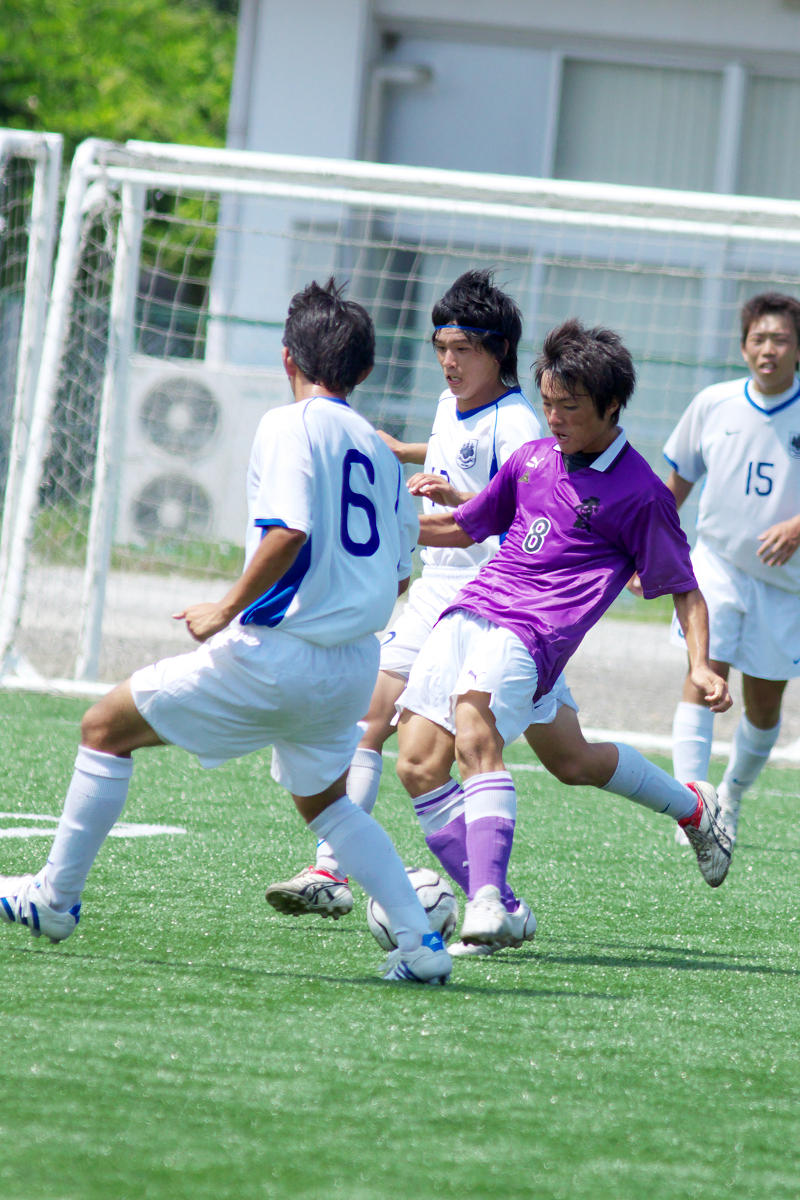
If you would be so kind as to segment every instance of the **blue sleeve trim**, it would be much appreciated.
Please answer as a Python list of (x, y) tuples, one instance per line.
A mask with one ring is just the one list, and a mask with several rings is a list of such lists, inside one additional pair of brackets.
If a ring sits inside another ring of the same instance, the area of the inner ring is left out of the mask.
[(280, 624), (309, 569), (311, 558), (311, 536), (303, 545), (297, 557), (289, 570), (243, 612), (239, 619), (242, 625), (253, 624), (274, 627)]

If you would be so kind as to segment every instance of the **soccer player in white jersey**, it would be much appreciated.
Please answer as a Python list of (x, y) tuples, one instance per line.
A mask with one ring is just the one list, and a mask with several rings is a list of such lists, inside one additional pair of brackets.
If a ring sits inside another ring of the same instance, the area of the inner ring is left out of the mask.
[(75, 767), (48, 862), (36, 876), (0, 877), (0, 918), (60, 942), (78, 925), (83, 887), (97, 852), (123, 809), (131, 775), (133, 750), (169, 743), (183, 746), (207, 768), (272, 745), (272, 776), (290, 791), (299, 812), (318, 836), (326, 838), (345, 867), (389, 914), (398, 945), (384, 966), (384, 979), (444, 984), (452, 965), (439, 933), (431, 933), (426, 915), (386, 832), (346, 796), (346, 774), (377, 673), (379, 652), (375, 632), (384, 626), (409, 576), (419, 522), (398, 463), (371, 425), (348, 405), (346, 397), (369, 373), (374, 359), (374, 329), (366, 310), (341, 296), (332, 278), (324, 288), (314, 283), (292, 298), (285, 327), (283, 359), (295, 402), (265, 413), (256, 434), (247, 474), (248, 522), (244, 573), (219, 602), (196, 604), (177, 614), (200, 648), (138, 670), (85, 713)]
[[(511, 298), (495, 286), (491, 272), (472, 269), (458, 278), (432, 309), (432, 342), (447, 385), (440, 398), (428, 443), (408, 444), (383, 435), (403, 463), (424, 463), (423, 470), (408, 479), (409, 490), (421, 497), (423, 514), (457, 504), (482, 489), (516, 448), (541, 434), (540, 422), (519, 388), (516, 355), (523, 326), (518, 308)], [(423, 549), (421, 577), (412, 584), (407, 601), (382, 639), (379, 677), (363, 725), (363, 734), (348, 776), (348, 795), (366, 811), (371, 812), (378, 793), (383, 763), (382, 748), (394, 729), (395, 701), (404, 688), (411, 666), (441, 611), (498, 547), (499, 540), (493, 536), (479, 545)], [(288, 880), (270, 885), (266, 897), (278, 910), (292, 914), (310, 913), (337, 918), (352, 910), (352, 894), (336, 856), (324, 839), (317, 846), (316, 862)], [(442, 806), (422, 804), (417, 812), (428, 844), (436, 854)], [(457, 788), (448, 799), (448, 811), (454, 813), (461, 802)]]
[[(697, 481), (704, 479), (697, 520), (697, 540), (692, 556), (693, 566), (710, 611), (710, 663), (726, 679), (731, 666), (741, 672), (743, 711), (734, 735), (732, 752), (718, 792), (725, 821), (735, 840), (741, 796), (755, 782), (777, 740), (780, 729), (782, 699), (788, 680), (800, 675), (800, 497), (800, 380), (797, 373), (800, 350), (800, 302), (790, 296), (769, 292), (752, 297), (741, 310), (741, 350), (750, 375), (703, 389), (692, 401), (665, 445), (664, 453), (672, 469), (666, 482), (680, 507)], [(687, 676), (673, 721), (673, 764), (678, 780), (707, 775), (711, 751), (714, 714), (703, 703), (691, 678)]]
[(439, 828), (447, 847), (447, 867), (468, 895), (459, 944), (495, 948), (521, 945), (536, 928), (528, 905), (513, 893), (507, 879), (516, 815), (516, 792), (503, 760), (503, 746), (524, 732), (543, 765), (565, 783), (600, 787), (668, 815), (686, 827), (704, 877), (712, 887), (724, 881), (730, 859), (730, 842), (718, 819), (714, 787), (703, 781), (684, 786), (629, 746), (616, 743), (589, 744), (583, 739), (574, 704), (560, 679), (565, 664), (638, 567), (646, 596), (671, 594), (687, 640), (693, 680), (705, 704), (720, 712), (731, 706), (726, 681), (710, 669), (707, 656), (707, 610), (691, 569), (689, 551), (672, 495), (627, 440), (617, 418), (633, 391), (636, 376), (630, 356), (615, 333), (570, 321), (548, 334), (535, 371), (551, 437), (528, 443), (512, 454), (482, 493), (451, 511), (421, 517), (422, 544), (467, 546), (493, 535), (506, 535), (499, 549), (445, 610), (419, 653), (397, 706), (400, 711), (398, 773), (417, 806), (427, 797), (446, 796), (454, 759), (462, 778), (463, 814)]

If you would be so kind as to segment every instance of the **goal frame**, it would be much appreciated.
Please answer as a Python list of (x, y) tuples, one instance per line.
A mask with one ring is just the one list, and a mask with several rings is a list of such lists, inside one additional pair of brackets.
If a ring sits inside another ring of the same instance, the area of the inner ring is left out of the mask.
[[(19, 407), (15, 411), (13, 438), (13, 481), (11, 465), (0, 547), (0, 661), (6, 680), (25, 673), (14, 646), (21, 613), (39, 491), (59, 379), (83, 228), (113, 192), (120, 206), (110, 298), (108, 347), (102, 384), (98, 440), (83, 583), (82, 616), (73, 680), (86, 683), (97, 679), (120, 457), (119, 446), (132, 350), (136, 273), (142, 234), (142, 197), (149, 188), (174, 188), (295, 201), (326, 201), (352, 210), (385, 208), (410, 213), (424, 212), (495, 218), (540, 227), (572, 225), (603, 237), (610, 231), (702, 240), (723, 253), (738, 242), (781, 244), (800, 254), (800, 202), (553, 180), (542, 180), (360, 162), (131, 141), (124, 145), (93, 138), (79, 145), (71, 166), (46, 317), (42, 305), (55, 227), (51, 180), (57, 167), (55, 135), (42, 135), (33, 146), (51, 187), (39, 203), (29, 271), (30, 313), (26, 316), (25, 344), (20, 365)], [(709, 315), (714, 310), (713, 280), (704, 304)], [(224, 284), (214, 303), (224, 310)]]

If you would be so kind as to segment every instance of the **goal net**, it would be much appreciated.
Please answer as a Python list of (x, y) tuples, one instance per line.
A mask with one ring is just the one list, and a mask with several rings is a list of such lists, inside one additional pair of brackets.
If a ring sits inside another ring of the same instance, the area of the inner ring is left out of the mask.
[[(749, 294), (772, 288), (800, 294), (800, 205), (794, 203), (150, 144), (90, 141), (79, 147), (71, 169), (32, 403), (23, 410), (2, 409), (8, 478), (17, 477), (5, 504), (0, 589), (0, 648), (7, 676), (113, 682), (155, 656), (188, 648), (187, 635), (169, 614), (196, 600), (216, 598), (241, 568), (245, 512), (243, 481), (250, 441), (261, 412), (290, 398), (279, 366), (281, 333), (290, 295), (311, 280), (334, 274), (374, 316), (378, 338), (377, 366), (354, 400), (375, 424), (406, 440), (426, 440), (442, 380), (430, 346), (432, 304), (461, 272), (487, 266), (520, 304), (526, 323), (520, 355), (521, 383), (533, 400), (529, 370), (545, 331), (568, 316), (617, 329), (634, 355), (640, 384), (623, 422), (633, 442), (660, 471), (663, 440), (692, 395), (704, 384), (743, 372), (736, 328), (738, 307)], [(44, 291), (50, 272), (44, 260), (24, 288)], [(37, 355), (26, 343), (17, 358)]]

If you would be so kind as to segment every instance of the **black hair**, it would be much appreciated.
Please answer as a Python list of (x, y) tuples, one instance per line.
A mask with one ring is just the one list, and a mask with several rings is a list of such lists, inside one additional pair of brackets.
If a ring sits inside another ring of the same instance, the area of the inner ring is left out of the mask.
[(743, 305), (740, 313), (741, 331), (741, 342), (743, 346), (750, 328), (754, 322), (766, 315), (781, 315), (792, 321), (800, 343), (800, 302), (795, 298), (785, 294), (774, 292), (767, 292), (752, 297)]
[(603, 417), (615, 400), (619, 406), (612, 417), (612, 425), (618, 422), (620, 409), (626, 405), (635, 388), (636, 374), (631, 356), (616, 332), (600, 327), (587, 329), (576, 319), (570, 319), (548, 333), (534, 365), (536, 383), (540, 390), (544, 374), (570, 394), (583, 390), (589, 395), (599, 416)]
[(498, 361), (502, 383), (509, 387), (518, 385), (517, 364), (517, 351), (522, 332), (522, 318), (517, 304), (506, 294), (494, 285), (492, 271), (472, 269), (459, 276), (432, 309), (432, 320), (435, 328), (432, 340), (435, 342), (437, 327), (452, 324), (458, 325), (472, 344), (482, 346)]
[(371, 317), (359, 303), (342, 299), (344, 285), (338, 287), (332, 276), (323, 287), (313, 282), (292, 297), (284, 330), (283, 343), (297, 366), (310, 382), (324, 386), (335, 394), (349, 394), (373, 366), (375, 353), (375, 333)]

